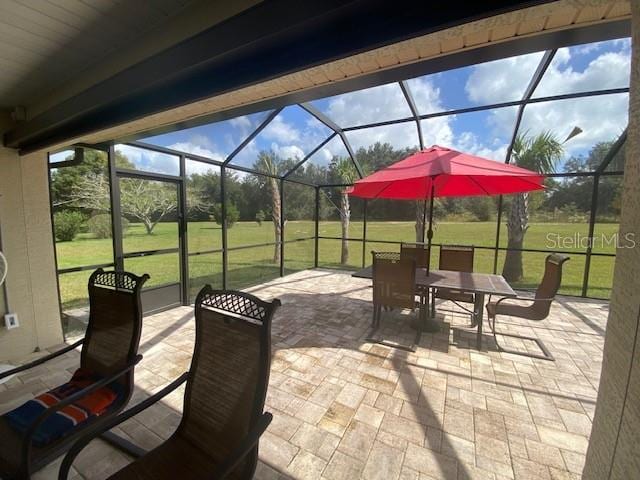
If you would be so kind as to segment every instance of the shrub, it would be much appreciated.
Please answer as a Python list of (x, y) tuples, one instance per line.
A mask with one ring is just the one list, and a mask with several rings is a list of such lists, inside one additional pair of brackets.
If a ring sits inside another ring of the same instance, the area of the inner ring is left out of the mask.
[(55, 236), (58, 241), (72, 241), (79, 232), (85, 222), (85, 218), (81, 213), (76, 211), (66, 210), (54, 213), (54, 228)]
[[(87, 221), (88, 231), (91, 233), (97, 238), (102, 239), (111, 238), (112, 233), (111, 216), (110, 214), (96, 214)], [(122, 229), (123, 233), (128, 229), (129, 221), (123, 217), (121, 219)]]
[[(226, 218), (227, 228), (231, 228), (239, 219), (240, 213), (236, 205), (232, 203), (228, 203), (226, 206)], [(222, 225), (222, 204), (218, 203), (213, 206), (212, 212), (214, 221), (219, 225)]]
[(261, 226), (263, 221), (265, 220), (266, 216), (264, 212), (265, 211), (260, 210), (256, 213), (255, 218), (255, 219), (259, 226)]
[(492, 199), (479, 197), (480, 198), (472, 198), (468, 200), (467, 207), (474, 216), (477, 221), (485, 222), (490, 220), (491, 214), (491, 208), (493, 204), (491, 200)]

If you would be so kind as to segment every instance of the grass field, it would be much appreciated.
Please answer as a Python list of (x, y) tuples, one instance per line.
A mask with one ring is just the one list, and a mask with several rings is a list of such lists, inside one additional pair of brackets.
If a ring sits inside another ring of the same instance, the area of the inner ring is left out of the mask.
[[(279, 273), (279, 266), (272, 263), (274, 247), (268, 246), (228, 251), (228, 280), (230, 288), (241, 288), (277, 277)], [(80, 234), (73, 242), (57, 242), (58, 269), (112, 262), (112, 239), (96, 239), (90, 234)], [(525, 239), (525, 248), (569, 250), (584, 253), (584, 246), (572, 246), (577, 234), (586, 238), (588, 225), (569, 223), (538, 223), (531, 225)], [(441, 222), (436, 225), (433, 243), (463, 244), (491, 247), (495, 246), (496, 222), (451, 223)], [(364, 247), (365, 263), (370, 263), (370, 250), (399, 251), (399, 246), (379, 242), (384, 241), (415, 241), (413, 222), (383, 222), (367, 221), (367, 241)], [(131, 252), (178, 247), (177, 227), (175, 223), (160, 223), (151, 235), (146, 235), (142, 224), (131, 224), (123, 240), (124, 252)], [(151, 275), (149, 286), (179, 281), (179, 258), (177, 253), (125, 259), (125, 268), (138, 274), (147, 273)], [(206, 283), (220, 287), (222, 276), (222, 253), (189, 256), (190, 290), (193, 295)], [(239, 222), (228, 230), (229, 248), (274, 242), (272, 223)], [(362, 266), (363, 246), (361, 241), (349, 241), (349, 266), (340, 266), (341, 240), (320, 239), (319, 244), (319, 266), (356, 269)], [(191, 222), (188, 228), (189, 254), (222, 248), (221, 228), (213, 222)], [(614, 259), (610, 257), (592, 257), (588, 295), (599, 298), (609, 298)], [(60, 275), (60, 286), (63, 308), (72, 308), (86, 303), (86, 282), (91, 272), (75, 272)], [(285, 244), (285, 274), (314, 266), (314, 239)], [(561, 292), (567, 294), (580, 295), (582, 286), (585, 256), (574, 255), (566, 265)], [(531, 288), (537, 285), (543, 271), (545, 253), (523, 252), (525, 278), (514, 287)], [(288, 221), (285, 230), (285, 241), (314, 237), (314, 221)], [(494, 251), (477, 249), (475, 253), (475, 271), (488, 272), (493, 271)], [(340, 222), (320, 222), (320, 236), (340, 237)], [(596, 235), (612, 236), (617, 230), (617, 224), (600, 224), (596, 230)], [(363, 222), (352, 222), (349, 238), (362, 238)], [(614, 245), (594, 246), (594, 252), (615, 252)], [(504, 247), (507, 240), (506, 227), (502, 224), (500, 245)], [(499, 272), (504, 260), (504, 251), (498, 254)], [(432, 262), (436, 266), (438, 250), (434, 249)]]

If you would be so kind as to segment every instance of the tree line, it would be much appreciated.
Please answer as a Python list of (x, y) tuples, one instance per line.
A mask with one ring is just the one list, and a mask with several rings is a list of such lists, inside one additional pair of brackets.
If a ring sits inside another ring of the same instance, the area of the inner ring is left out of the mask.
[[(300, 160), (293, 158), (281, 158), (272, 151), (262, 151), (257, 156), (252, 169), (270, 176), (250, 174), (227, 168), (225, 182), (225, 205), (228, 228), (238, 221), (271, 221), (274, 229), (274, 262), (280, 262), (278, 244), (282, 239), (281, 220), (313, 220), (315, 213), (315, 188), (298, 183), (284, 182), (284, 191), (280, 192), (281, 183), (276, 177), (291, 170)], [(509, 245), (513, 250), (508, 252), (503, 273), (510, 281), (522, 278), (522, 258), (517, 249), (522, 247), (532, 212), (535, 221), (582, 221), (590, 210), (593, 187), (593, 177), (546, 178), (546, 192), (504, 197), (503, 218), (507, 225)], [(65, 222), (60, 214), (75, 216), (78, 229), (82, 228), (82, 221), (110, 211), (109, 185), (106, 153), (86, 148), (82, 164), (51, 170), (51, 194), (56, 226)], [(171, 184), (132, 178), (120, 178), (121, 210), (124, 222), (142, 223), (150, 235), (158, 223), (176, 219), (178, 203), (176, 187)], [(186, 178), (187, 196), (187, 216), (189, 221), (222, 221), (221, 179), (218, 168), (202, 173), (193, 173)], [(535, 136), (519, 135), (514, 145), (512, 160), (515, 164), (543, 173), (554, 173), (563, 154), (563, 146), (551, 132)], [(436, 221), (489, 221), (495, 219), (498, 199), (494, 197), (438, 198), (434, 206)], [(350, 222), (363, 217), (363, 200), (349, 197), (343, 187), (327, 187), (320, 190), (319, 219), (341, 221), (342, 239), (349, 238)], [(320, 185), (353, 183), (358, 177), (351, 158), (335, 157), (325, 165), (308, 162), (298, 167), (289, 178)], [(367, 218), (371, 220), (415, 221), (416, 241), (422, 240), (424, 202), (373, 200), (367, 204)], [(415, 152), (417, 148), (395, 149), (389, 143), (378, 143), (356, 150), (355, 158), (366, 175), (398, 161)], [(602, 176), (599, 185), (599, 220), (615, 220), (619, 212), (620, 183), (618, 178)], [(564, 170), (574, 172), (594, 171), (600, 164), (614, 142), (600, 142), (585, 156), (572, 157), (566, 161)], [(116, 151), (116, 166), (134, 170), (135, 166), (121, 151)], [(341, 259), (345, 265), (349, 261), (348, 242), (343, 239)], [(619, 167), (625, 154), (620, 152), (612, 164)]]

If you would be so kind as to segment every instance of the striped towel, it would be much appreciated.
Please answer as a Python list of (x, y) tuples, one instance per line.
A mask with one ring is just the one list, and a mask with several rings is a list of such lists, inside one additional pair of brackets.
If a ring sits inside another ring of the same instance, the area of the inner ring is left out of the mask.
[[(46, 419), (39, 427), (33, 438), (34, 445), (43, 446), (62, 437), (79, 425), (90, 419), (103, 414), (122, 394), (122, 388), (119, 383), (114, 382), (87, 395), (58, 411)], [(33, 423), (45, 410), (77, 392), (104, 378), (82, 368), (76, 371), (69, 382), (26, 402), (19, 407), (5, 414), (4, 417), (10, 426), (23, 435)]]

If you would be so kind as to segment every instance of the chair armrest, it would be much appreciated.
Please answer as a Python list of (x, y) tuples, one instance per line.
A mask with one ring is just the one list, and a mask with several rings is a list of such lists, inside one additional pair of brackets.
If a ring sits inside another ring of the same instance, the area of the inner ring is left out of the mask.
[(505, 301), (511, 300), (524, 301), (532, 302), (539, 301), (552, 301), (556, 298), (555, 297), (549, 298), (535, 298), (527, 297), (518, 296), (514, 297), (503, 297), (496, 301), (495, 304), (496, 306), (501, 303)]
[(22, 455), (24, 459), (28, 461), (32, 444), (33, 437), (44, 421), (56, 412), (71, 404), (89, 394), (111, 383), (127, 373), (137, 365), (143, 357), (138, 354), (131, 363), (114, 374), (99, 381), (94, 383), (88, 387), (81, 390), (48, 408), (40, 415), (36, 419), (26, 432), (24, 438), (22, 448)]
[(58, 351), (42, 357), (35, 360), (29, 363), (22, 365), (10, 370), (0, 373), (0, 380), (9, 376), (16, 374), (47, 362), (52, 359), (70, 351), (78, 347), (84, 342), (84, 337), (74, 343), (65, 347)]
[(255, 446), (266, 429), (273, 419), (273, 415), (269, 412), (265, 412), (261, 416), (252, 430), (247, 434), (238, 447), (233, 450), (222, 464), (217, 467), (212, 477), (215, 480), (223, 479), (237, 467), (237, 466)]
[(66, 480), (70, 469), (77, 455), (95, 438), (141, 412), (166, 396), (177, 388), (188, 379), (189, 372), (185, 372), (175, 380), (153, 395), (124, 412), (114, 417), (105, 423), (101, 424), (99, 428), (92, 429), (76, 441), (64, 458), (59, 471), (59, 480)]

